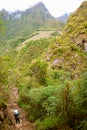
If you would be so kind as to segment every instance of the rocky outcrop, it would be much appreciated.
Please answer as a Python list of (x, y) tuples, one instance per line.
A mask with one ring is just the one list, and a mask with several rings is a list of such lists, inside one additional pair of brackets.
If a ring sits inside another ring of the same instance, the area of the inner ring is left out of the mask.
[(84, 51), (87, 52), (87, 43), (84, 43)]

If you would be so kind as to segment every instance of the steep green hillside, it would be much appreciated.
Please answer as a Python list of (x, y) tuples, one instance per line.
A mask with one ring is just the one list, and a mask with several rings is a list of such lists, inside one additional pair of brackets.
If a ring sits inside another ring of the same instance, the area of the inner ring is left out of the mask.
[[(22, 33), (25, 37), (27, 34), (27, 36), (31, 33), (33, 32), (31, 31), (37, 29), (41, 26), (49, 19), (53, 19), (53, 18), (49, 12), (46, 8), (43, 3), (38, 3), (38, 4), (31, 8), (26, 10), (23, 12), (19, 12), (19, 11), (15, 13), (11, 14), (10, 22), (8, 28), (9, 30), (10, 28), (10, 32), (8, 33), (8, 37), (10, 37), (14, 38), (14, 37), (18, 35), (22, 35)], [(13, 34), (13, 37), (12, 36)]]
[[(25, 47), (22, 48), (24, 49), (19, 50), (18, 53), (17, 59), (18, 61), (17, 62), (22, 65), (22, 64), (26, 64), (29, 63), (34, 59), (40, 58), (43, 54), (45, 52), (46, 52), (47, 49), (51, 41), (52, 42), (56, 39), (52, 38), (48, 38), (50, 39), (44, 39), (33, 41), (29, 41), (31, 42), (27, 43)], [(19, 61), (21, 62), (18, 62)]]
[(64, 23), (62, 22), (59, 21), (61, 20), (54, 19), (51, 19), (47, 20), (47, 21), (44, 26), (40, 27), (40, 30), (51, 30), (58, 31), (62, 31), (64, 27)]
[(15, 64), (17, 61), (17, 65), (15, 71), (16, 78), (15, 83), (19, 88), (20, 96), (19, 105), (23, 108), (24, 108), (26, 112), (29, 119), (30, 120), (35, 122), (36, 128), (38, 130), (51, 130), (57, 130), (57, 129), (61, 130), (65, 129), (70, 130), (86, 130), (87, 128), (87, 115), (86, 117), (87, 111), (87, 47), (87, 27), (86, 25), (87, 21), (86, 14), (87, 2), (83, 2), (79, 8), (72, 14), (71, 15), (68, 21), (62, 34), (56, 39), (41, 40), (39, 41), (29, 42), (26, 47), (20, 50), (22, 51), (19, 51), (15, 61)]
[(82, 41), (83, 43), (87, 41), (87, 17), (86, 12), (87, 2), (83, 2), (81, 6), (79, 7), (77, 11), (72, 14), (71, 15), (68, 21), (67, 22), (67, 26), (65, 28), (65, 32), (64, 32), (66, 36), (67, 34), (69, 38), (70, 36), (70, 40), (75, 43), (78, 43), (80, 45)]
[(63, 32), (59, 39), (57, 40), (55, 44), (53, 44), (51, 48), (54, 48), (50, 50), (50, 54), (48, 55), (53, 55), (50, 57), (51, 65), (52, 65), (51, 67), (58, 69), (62, 68), (63, 69), (67, 71), (65, 72), (69, 71), (67, 72), (71, 74), (75, 77), (72, 78), (78, 77), (79, 73), (81, 73), (81, 69), (83, 71), (85, 69), (86, 65), (86, 58), (84, 54), (86, 54), (87, 50), (87, 25), (86, 27), (87, 23), (86, 12), (87, 2), (83, 2), (81, 6), (79, 7), (77, 11), (72, 14), (71, 15), (67, 22), (67, 23)]

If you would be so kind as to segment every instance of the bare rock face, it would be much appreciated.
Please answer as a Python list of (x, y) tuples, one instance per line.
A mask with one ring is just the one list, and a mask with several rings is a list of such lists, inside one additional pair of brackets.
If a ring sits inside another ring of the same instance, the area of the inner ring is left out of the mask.
[(84, 51), (87, 52), (87, 43), (84, 43)]
[(79, 47), (84, 51), (87, 52), (87, 35), (83, 34), (79, 36), (79, 39), (75, 44)]
[(84, 49), (84, 44), (81, 39), (80, 40), (76, 42), (76, 45), (82, 49)]

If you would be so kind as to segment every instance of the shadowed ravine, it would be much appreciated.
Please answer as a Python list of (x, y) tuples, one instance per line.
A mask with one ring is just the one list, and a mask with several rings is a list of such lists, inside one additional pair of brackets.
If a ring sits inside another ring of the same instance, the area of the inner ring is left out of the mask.
[[(11, 120), (12, 124), (10, 128), (14, 130), (35, 130), (35, 129), (32, 123), (30, 123), (27, 119), (25, 115), (25, 112), (17, 105), (18, 95), (18, 89), (15, 87), (13, 87), (11, 88), (10, 97), (7, 108), (8, 114), (9, 119)], [(20, 112), (20, 124), (16, 124), (15, 121), (13, 113), (14, 109), (18, 109)]]

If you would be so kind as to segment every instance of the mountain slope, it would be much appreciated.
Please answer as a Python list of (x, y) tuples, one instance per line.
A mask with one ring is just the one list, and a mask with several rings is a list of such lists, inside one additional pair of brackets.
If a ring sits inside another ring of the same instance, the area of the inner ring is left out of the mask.
[(68, 20), (67, 22), (67, 26), (65, 28), (66, 35), (70, 36), (70, 37), (72, 41), (75, 40), (74, 42), (77, 42), (79, 40), (85, 40), (86, 43), (87, 40), (86, 35), (87, 37), (86, 33), (87, 35), (87, 15), (86, 14), (87, 2), (83, 2), (80, 7), (79, 7), (77, 11), (74, 12)]
[(49, 12), (42, 2), (41, 2), (32, 7), (24, 11), (17, 11), (9, 14), (7, 11), (3, 10), (1, 11), (3, 18), (4, 22), (5, 20), (6, 26), (6, 33), (3, 38), (3, 40), (1, 36), (0, 38), (2, 41), (1, 49), (1, 53), (6, 51), (7, 50), (12, 49), (18, 46), (24, 41), (27, 39), (28, 39), (33, 35), (35, 35), (35, 31), (42, 30), (40, 31), (45, 30), (57, 30), (61, 31), (64, 26), (64, 24), (59, 20), (54, 18)]
[[(70, 16), (68, 21), (63, 32), (58, 39), (51, 38), (46, 40), (30, 41), (32, 42), (26, 41), (28, 42), (24, 49), (17, 53), (19, 54), (17, 58), (20, 63), (21, 60), (21, 64), (26, 64), (26, 63), (25, 59), (31, 63), (34, 57), (35, 59), (39, 56), (43, 56), (44, 51), (47, 50), (49, 50), (48, 51), (45, 56), (45, 58), (49, 65), (50, 69), (63, 70), (65, 75), (67, 75), (67, 70), (70, 77), (70, 79), (74, 79), (78, 77), (80, 73), (84, 71), (86, 67), (86, 58), (84, 54), (85, 53), (87, 52), (87, 29), (86, 22), (87, 24), (86, 10), (87, 2), (83, 2), (81, 6)], [(33, 53), (36, 52), (37, 50), (37, 53)], [(37, 55), (40, 54), (41, 52), (41, 55)], [(51, 44), (48, 43), (52, 42), (51, 43)], [(50, 48), (49, 46), (50, 44)], [(35, 47), (36, 45), (36, 49)]]
[[(53, 18), (49, 12), (45, 7), (43, 4), (44, 3), (38, 3), (38, 4), (31, 8), (26, 10), (23, 12), (19, 12), (19, 11), (15, 13), (11, 14), (11, 20), (10, 18), (9, 28), (11, 32), (10, 31), (8, 35), (11, 37), (13, 35), (13, 36), (17, 36), (18, 34), (20, 35), (24, 33), (28, 34), (32, 32), (32, 30), (37, 28), (44, 24), (44, 21), (45, 23), (48, 19), (52, 19)], [(11, 34), (12, 32), (12, 35)]]
[[(86, 14), (87, 2), (83, 2), (79, 8), (72, 14), (71, 15), (68, 20), (64, 30), (62, 34), (59, 39), (58, 39), (56, 43), (54, 43), (50, 51), (50, 54), (46, 57), (49, 59), (50, 63), (54, 69), (59, 69), (57, 70), (63, 69), (67, 74), (67, 70), (69, 74), (70, 72), (71, 77), (74, 78), (78, 77), (82, 70), (83, 72), (86, 66), (86, 58), (84, 54), (85, 50), (87, 53), (87, 19)], [(48, 56), (52, 55), (51, 56), (51, 57)]]

